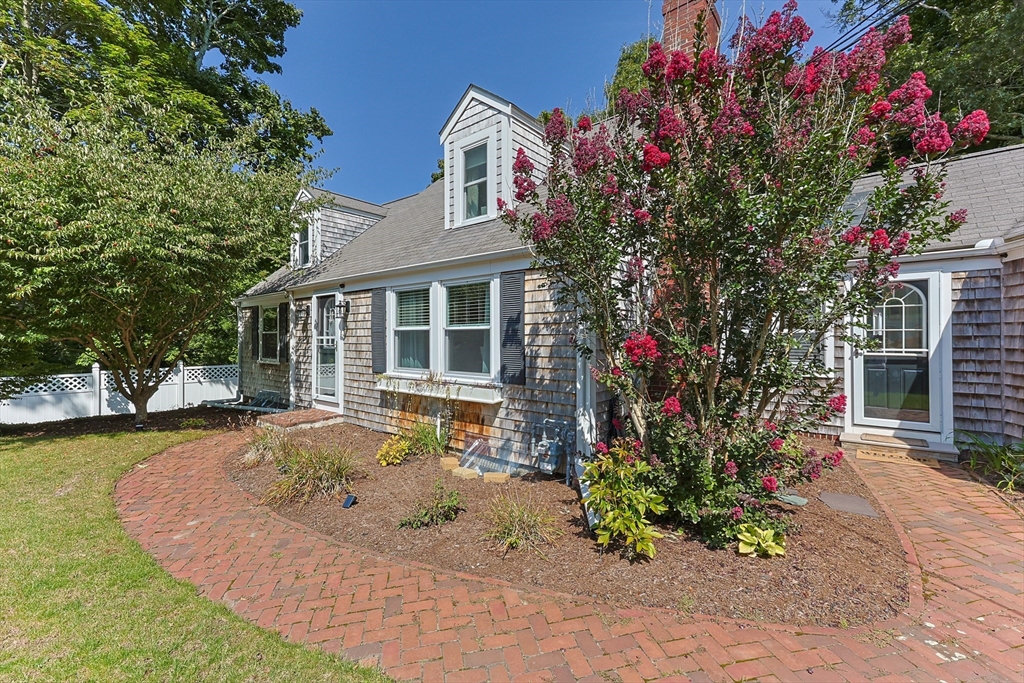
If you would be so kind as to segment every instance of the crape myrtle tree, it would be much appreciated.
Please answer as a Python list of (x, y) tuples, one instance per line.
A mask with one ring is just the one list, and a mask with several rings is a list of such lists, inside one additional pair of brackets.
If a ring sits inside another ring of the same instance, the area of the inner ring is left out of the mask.
[[(850, 52), (801, 52), (811, 33), (792, 1), (758, 28), (741, 21), (727, 56), (697, 38), (696, 58), (652, 44), (643, 67), (645, 86), (638, 92), (620, 91), (612, 117), (597, 125), (584, 116), (574, 124), (556, 109), (545, 131), (551, 166), (542, 179), (522, 149), (514, 165), (515, 205), (503, 206), (504, 219), (534, 250), (538, 266), (546, 269), (561, 301), (578, 309), (581, 353), (593, 354), (594, 377), (614, 392), (621, 413), (614, 423), (622, 438), (595, 445), (600, 463), (585, 474), (605, 496), (599, 541), (620, 540), (631, 549), (652, 555), (650, 510), (691, 526), (715, 544), (731, 538), (740, 522), (785, 527), (764, 505), (778, 489), (801, 477), (815, 478), (843, 455), (800, 448), (796, 432), (813, 429), (847, 408), (816, 350), (828, 333), (843, 339), (844, 321), (863, 319), (899, 272), (898, 258), (919, 253), (927, 243), (942, 239), (966, 219), (963, 212), (948, 213), (943, 198), (943, 160), (953, 150), (982, 141), (989, 127), (984, 112), (976, 111), (952, 126), (925, 107), (931, 93), (921, 72), (894, 88), (880, 76), (889, 54), (911, 38), (906, 16), (886, 31), (870, 30)], [(845, 207), (853, 184), (877, 158), (885, 161), (862, 217)], [(888, 158), (889, 140), (910, 131), (915, 146), (911, 157)], [(642, 474), (622, 473), (642, 463)]]
[(134, 405), (137, 424), (146, 422), (148, 402), (210, 318), (272, 254), (285, 253), (293, 226), (312, 205), (293, 205), (301, 184), (314, 181), (303, 162), (266, 164), (250, 130), (238, 130), (229, 142), (201, 130), (191, 137), (183, 135), (182, 120), (167, 123), (168, 109), (153, 109), (141, 101), (127, 102), (104, 96), (98, 102), (95, 116), (56, 118), (36, 94), (17, 87), (6, 87), (0, 113), (0, 315), (4, 329), (82, 345), (112, 372), (118, 391)]

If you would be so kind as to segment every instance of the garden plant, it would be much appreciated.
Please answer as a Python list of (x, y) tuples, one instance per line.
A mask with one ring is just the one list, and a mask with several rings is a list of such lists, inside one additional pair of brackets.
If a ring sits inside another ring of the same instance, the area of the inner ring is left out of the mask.
[[(866, 347), (868, 342), (845, 331), (845, 320), (864, 320), (879, 297), (895, 284), (900, 258), (920, 253), (925, 245), (945, 238), (967, 218), (943, 201), (944, 160), (953, 152), (983, 141), (989, 126), (984, 111), (971, 112), (951, 123), (927, 106), (932, 93), (920, 71), (901, 84), (887, 82), (882, 72), (889, 56), (912, 38), (906, 16), (884, 31), (870, 29), (851, 51), (802, 51), (812, 33), (791, 2), (756, 27), (743, 19), (724, 54), (697, 34), (695, 52), (666, 54), (658, 42), (650, 45), (642, 90), (617, 94), (610, 118), (598, 123), (583, 115), (575, 123), (556, 108), (544, 130), (550, 159), (532, 159), (520, 148), (514, 164), (514, 202), (499, 202), (506, 223), (533, 247), (538, 267), (546, 269), (561, 302), (578, 310), (578, 350), (591, 357), (593, 377), (613, 392), (619, 409), (610, 434), (594, 445), (599, 457), (619, 446), (608, 436), (626, 439), (637, 467), (636, 486), (663, 499), (664, 513), (648, 508), (646, 516), (686, 525), (715, 545), (735, 538), (740, 523), (781, 531), (786, 524), (767, 505), (782, 487), (840, 463), (842, 452), (821, 453), (801, 447), (794, 434), (814, 429), (846, 411), (846, 400), (825, 367), (820, 348), (827, 335)], [(646, 555), (653, 554), (653, 541), (635, 524), (621, 526), (619, 515), (604, 513), (597, 531)], [(847, 204), (855, 180), (877, 168), (873, 189), (861, 206)], [(612, 468), (590, 467), (585, 475), (592, 489), (621, 474)], [(904, 157), (891, 152), (890, 141), (909, 133), (915, 147)]]

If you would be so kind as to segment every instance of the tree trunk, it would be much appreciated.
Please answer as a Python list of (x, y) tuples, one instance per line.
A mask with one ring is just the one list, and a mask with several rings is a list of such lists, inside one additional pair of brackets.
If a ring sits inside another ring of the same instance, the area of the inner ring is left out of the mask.
[(135, 426), (144, 426), (148, 418), (148, 402), (156, 392), (157, 387), (145, 387), (143, 388), (138, 388), (135, 393), (130, 399), (135, 409)]

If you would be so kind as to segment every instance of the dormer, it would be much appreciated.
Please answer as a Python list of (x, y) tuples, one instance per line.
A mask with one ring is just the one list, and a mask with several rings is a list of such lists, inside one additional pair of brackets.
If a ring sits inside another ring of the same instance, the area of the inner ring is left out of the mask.
[(536, 167), (539, 178), (547, 167), (547, 154), (543, 141), (543, 129), (535, 118), (510, 102), (474, 85), (470, 85), (440, 132), (440, 144), (444, 147), (445, 228), (460, 228), (495, 219), (498, 215), (497, 197), (512, 204), (512, 166), (518, 148), (523, 147)]
[(379, 205), (317, 188), (302, 188), (295, 201), (308, 201), (322, 197), (328, 198), (318, 209), (310, 214), (308, 221), (302, 228), (293, 234), (290, 263), (293, 270), (311, 266), (325, 259), (387, 215), (387, 208)]

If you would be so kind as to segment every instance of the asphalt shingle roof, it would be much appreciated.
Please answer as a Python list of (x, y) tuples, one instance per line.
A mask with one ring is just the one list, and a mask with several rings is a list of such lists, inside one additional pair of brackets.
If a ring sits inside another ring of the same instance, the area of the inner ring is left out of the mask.
[(339, 207), (346, 208), (383, 217), (387, 214), (387, 207), (375, 204), (370, 202), (339, 194), (331, 191), (318, 188), (307, 188), (314, 198), (318, 198), (325, 195), (330, 197), (332, 203)]
[[(979, 241), (1002, 237), (1005, 241), (1020, 234), (1024, 226), (1024, 144), (965, 155), (949, 160), (945, 199), (950, 201), (948, 211), (967, 209), (967, 221), (951, 235), (948, 241), (932, 243), (924, 251), (935, 251), (974, 247)], [(870, 174), (857, 181), (852, 189), (849, 205), (854, 212), (855, 223), (864, 215), (868, 195), (880, 182), (879, 174)]]

